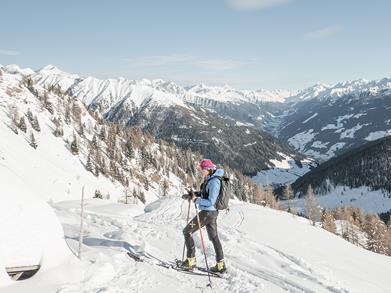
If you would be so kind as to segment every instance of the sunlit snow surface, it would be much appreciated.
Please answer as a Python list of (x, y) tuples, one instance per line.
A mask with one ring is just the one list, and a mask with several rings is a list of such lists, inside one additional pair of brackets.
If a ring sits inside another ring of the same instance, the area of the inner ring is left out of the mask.
[[(387, 292), (391, 283), (388, 275), (391, 268), (390, 258), (382, 255), (375, 254), (355, 246), (338, 237), (323, 230), (312, 226), (306, 220), (283, 212), (235, 201), (231, 205), (231, 209), (229, 213), (221, 212), (218, 222), (220, 236), (225, 252), (225, 257), (229, 270), (225, 279), (212, 279), (215, 292)], [(139, 206), (116, 204), (101, 200), (88, 200), (86, 207), (85, 222), (86, 226), (82, 258), (80, 262), (73, 256), (59, 268), (40, 273), (28, 280), (3, 288), (0, 292), (33, 292), (199, 292), (206, 289), (208, 281), (206, 277), (188, 275), (153, 265), (150, 260), (140, 263), (127, 258), (125, 251), (130, 250), (141, 255), (146, 254), (152, 255), (162, 260), (171, 261), (176, 257), (181, 258), (183, 243), (182, 229), (185, 224), (187, 203), (178, 197), (166, 197), (148, 206), (144, 210)], [(64, 228), (65, 240), (72, 251), (76, 251), (79, 226), (79, 201), (67, 201), (56, 203), (53, 207)], [(198, 265), (204, 265), (198, 233), (195, 237), (198, 261)], [(209, 263), (214, 264), (212, 244), (207, 241), (207, 251)], [(77, 278), (69, 276), (75, 271), (80, 273)]]

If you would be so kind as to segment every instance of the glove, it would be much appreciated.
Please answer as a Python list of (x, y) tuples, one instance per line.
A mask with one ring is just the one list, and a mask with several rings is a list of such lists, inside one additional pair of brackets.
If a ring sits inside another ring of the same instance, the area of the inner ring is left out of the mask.
[(186, 200), (190, 200), (192, 197), (191, 193), (186, 193), (188, 194), (183, 194), (182, 197), (182, 199)]
[(189, 200), (191, 200), (196, 197), (196, 196), (193, 190), (191, 189), (189, 189), (187, 194), (182, 195), (182, 199)]

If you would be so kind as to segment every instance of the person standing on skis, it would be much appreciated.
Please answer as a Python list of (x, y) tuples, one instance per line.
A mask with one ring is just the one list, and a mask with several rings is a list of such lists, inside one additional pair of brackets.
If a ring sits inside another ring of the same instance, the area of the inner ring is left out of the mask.
[[(204, 159), (199, 162), (199, 166), (204, 180), (201, 186), (200, 191), (196, 192), (189, 192), (189, 194), (185, 194), (182, 198), (193, 201), (198, 205), (200, 212), (199, 211), (200, 226), (202, 227), (206, 226), (206, 228), (209, 240), (213, 243), (216, 257), (216, 265), (210, 268), (210, 271), (222, 273), (226, 271), (222, 246), (217, 231), (217, 223), (218, 211), (215, 207), (215, 204), (220, 192), (221, 184), (222, 184), (220, 179), (224, 174), (224, 169), (217, 169), (215, 164), (210, 159)], [(197, 217), (194, 217), (183, 230), (187, 252), (187, 259), (182, 263), (181, 267), (186, 270), (192, 270), (196, 265), (195, 250), (195, 246), (192, 234), (198, 230), (199, 226), (197, 221)]]

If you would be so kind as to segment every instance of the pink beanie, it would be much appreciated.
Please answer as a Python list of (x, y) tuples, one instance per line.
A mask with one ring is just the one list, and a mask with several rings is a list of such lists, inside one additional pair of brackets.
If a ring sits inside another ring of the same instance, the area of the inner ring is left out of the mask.
[(216, 170), (216, 165), (214, 165), (212, 161), (208, 159), (202, 159), (199, 163), (200, 168), (203, 170)]

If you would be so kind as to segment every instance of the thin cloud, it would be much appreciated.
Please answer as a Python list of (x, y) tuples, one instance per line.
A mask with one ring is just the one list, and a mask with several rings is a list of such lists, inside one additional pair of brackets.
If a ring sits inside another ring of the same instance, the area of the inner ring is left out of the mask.
[(223, 70), (234, 69), (243, 66), (245, 62), (230, 59), (226, 59), (206, 58), (199, 56), (187, 54), (173, 54), (169, 55), (164, 55), (142, 56), (141, 57), (122, 59), (127, 62), (128, 62), (131, 67), (155, 67), (175, 65), (194, 66), (205, 69), (212, 70)]
[(127, 58), (123, 60), (127, 61), (130, 65), (137, 67), (142, 66), (146, 66), (150, 67), (168, 65), (166, 64), (185, 63), (192, 62), (196, 57), (191, 55), (183, 54), (174, 54), (170, 55), (159, 55), (147, 56), (143, 56), (132, 58)]
[(338, 33), (342, 30), (342, 27), (338, 25), (333, 25), (335, 26), (330, 26), (314, 31), (306, 33), (304, 36), (305, 39), (314, 40), (318, 39), (322, 39), (330, 37), (337, 34)]
[(288, 3), (291, 0), (228, 0), (229, 5), (233, 8), (239, 10), (255, 10), (267, 8), (273, 6), (284, 4)]
[(19, 55), (20, 53), (20, 52), (12, 50), (8, 50), (0, 49), (0, 55), (5, 55), (12, 56)]

